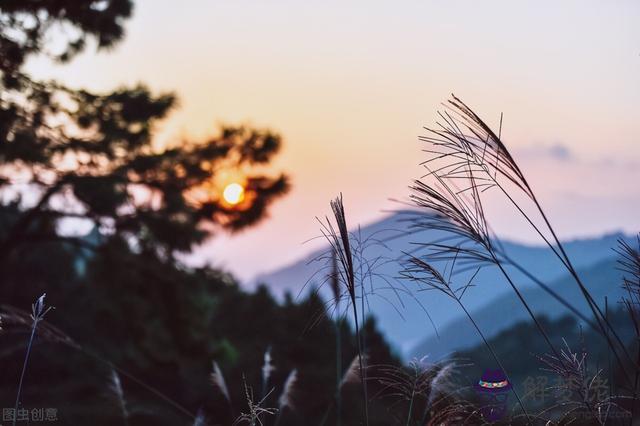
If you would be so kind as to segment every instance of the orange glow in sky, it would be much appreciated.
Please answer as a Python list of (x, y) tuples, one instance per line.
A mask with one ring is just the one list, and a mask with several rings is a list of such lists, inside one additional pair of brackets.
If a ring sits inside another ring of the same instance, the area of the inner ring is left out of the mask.
[[(389, 198), (406, 199), (410, 182), (425, 172), (417, 165), (427, 157), (416, 137), (424, 133), (423, 126), (433, 127), (440, 104), (453, 92), (495, 128), (504, 112), (503, 136), (562, 237), (586, 236), (616, 230), (636, 232), (640, 229), (640, 115), (640, 1), (603, 2), (599, 0), (542, 0), (515, 2), (508, 0), (403, 1), (399, 2), (365, 0), (312, 2), (288, 0), (191, 1), (178, 9), (171, 0), (138, 0), (124, 41), (110, 52), (84, 53), (69, 64), (55, 65), (45, 58), (30, 61), (29, 69), (37, 77), (58, 79), (72, 86), (106, 91), (143, 81), (156, 91), (176, 91), (181, 105), (156, 132), (159, 146), (175, 145), (184, 140), (203, 139), (216, 133), (218, 123), (246, 123), (280, 132), (285, 144), (272, 169), (284, 171), (291, 176), (292, 192), (271, 207), (268, 221), (232, 237), (218, 235), (196, 252), (195, 261), (227, 267), (244, 279), (299, 258), (318, 245), (301, 243), (320, 234), (315, 217), (329, 213), (329, 201), (342, 191), (350, 225), (354, 226), (377, 220), (389, 211), (403, 207)], [(525, 227), (498, 209), (493, 220), (504, 228), (496, 230), (509, 238), (529, 241), (522, 231)], [(235, 186), (230, 196), (242, 197)]]

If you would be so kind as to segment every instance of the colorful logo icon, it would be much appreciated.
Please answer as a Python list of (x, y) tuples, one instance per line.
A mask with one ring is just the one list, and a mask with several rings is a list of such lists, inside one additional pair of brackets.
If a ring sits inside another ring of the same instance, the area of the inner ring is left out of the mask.
[(475, 390), (481, 400), (481, 406), (480, 413), (487, 421), (492, 422), (498, 421), (506, 414), (508, 395), (512, 387), (503, 371), (499, 369), (494, 370), (486, 369), (480, 379), (474, 386)]

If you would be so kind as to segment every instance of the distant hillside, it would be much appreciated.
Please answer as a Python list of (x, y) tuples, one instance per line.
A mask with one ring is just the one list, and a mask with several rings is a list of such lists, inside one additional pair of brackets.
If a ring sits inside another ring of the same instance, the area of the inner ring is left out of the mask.
[[(380, 327), (388, 341), (405, 356), (415, 353), (417, 346), (436, 335), (436, 329), (442, 337), (442, 330), (460, 317), (461, 313), (455, 303), (443, 295), (432, 291), (424, 291), (415, 284), (399, 278), (402, 267), (399, 261), (403, 256), (402, 252), (414, 252), (419, 248), (417, 243), (432, 241), (445, 235), (439, 231), (426, 231), (407, 233), (407, 212), (399, 212), (361, 229), (360, 234), (363, 239), (372, 236), (383, 243), (371, 247), (364, 254), (369, 259), (381, 257), (388, 259), (375, 270), (379, 277), (373, 284), (374, 294), (368, 298), (368, 309), (378, 318)], [(322, 269), (327, 264), (316, 260), (323, 251), (319, 251), (306, 258), (268, 274), (258, 277), (254, 284), (266, 283), (277, 297), (282, 297), (287, 291), (295, 296), (321, 284), (327, 275)], [(509, 242), (504, 242), (504, 247), (511, 257), (528, 270), (534, 272), (539, 279), (548, 284), (561, 279), (566, 272), (550, 251), (540, 246), (532, 246)], [(612, 234), (600, 238), (584, 239), (567, 242), (565, 246), (578, 271), (587, 269), (598, 263), (614, 257), (612, 249), (623, 234)], [(512, 291), (497, 268), (484, 268), (475, 279), (476, 285), (465, 294), (465, 304), (472, 312), (482, 308), (495, 299)], [(517, 270), (508, 270), (520, 288), (526, 289), (536, 285)], [(502, 309), (501, 315), (509, 317), (510, 313)], [(455, 348), (451, 345), (443, 344), (449, 351)]]
[[(439, 335), (430, 337), (411, 350), (410, 355), (420, 357), (427, 354), (437, 359), (456, 350), (462, 350), (481, 343), (481, 338), (466, 317), (460, 317), (441, 329)], [(492, 300), (479, 309), (472, 312), (472, 316), (486, 336), (491, 337), (510, 327), (518, 321), (527, 321), (531, 319), (514, 293), (507, 293)], [(622, 293), (621, 284), (621, 273), (617, 270), (615, 258), (610, 258), (588, 268), (579, 270), (579, 275), (595, 300), (604, 312), (604, 299), (608, 297), (609, 309), (619, 308)], [(522, 295), (536, 315), (543, 315), (552, 320), (572, 313), (540, 288), (536, 287), (522, 291)], [(588, 318), (592, 317), (590, 309), (572, 277), (565, 276), (549, 285), (561, 296), (568, 301)], [(586, 326), (583, 321), (581, 326)]]
[[(517, 392), (524, 396), (527, 408), (533, 410), (541, 410), (543, 406), (548, 407), (557, 403), (558, 397), (552, 388), (558, 384), (558, 376), (548, 371), (548, 367), (539, 358), (552, 353), (532, 321), (518, 321), (488, 340), (509, 375), (511, 381)], [(553, 319), (541, 315), (538, 319), (556, 350), (567, 350), (567, 344), (572, 352), (579, 353), (583, 350), (587, 352), (586, 361), (587, 374), (592, 376), (602, 369), (600, 378), (615, 383), (608, 370), (610, 364), (614, 373), (619, 369), (614, 357), (609, 350), (605, 339), (595, 331), (582, 327), (573, 317), (564, 316)], [(454, 353), (453, 357), (464, 361), (464, 375), (471, 381), (477, 380), (486, 368), (497, 368), (496, 363), (484, 343), (480, 343), (465, 350)], [(621, 340), (627, 344), (632, 354), (636, 354), (635, 333), (627, 311), (618, 305), (615, 310), (609, 312), (608, 318)], [(535, 394), (531, 394), (532, 379), (542, 386)]]

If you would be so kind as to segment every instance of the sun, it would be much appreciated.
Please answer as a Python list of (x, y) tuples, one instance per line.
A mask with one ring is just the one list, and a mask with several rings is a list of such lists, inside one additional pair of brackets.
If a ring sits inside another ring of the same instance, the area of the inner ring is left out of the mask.
[(245, 190), (243, 186), (237, 183), (230, 183), (224, 188), (223, 193), (223, 197), (226, 202), (230, 205), (236, 205), (240, 203), (244, 200), (245, 194)]

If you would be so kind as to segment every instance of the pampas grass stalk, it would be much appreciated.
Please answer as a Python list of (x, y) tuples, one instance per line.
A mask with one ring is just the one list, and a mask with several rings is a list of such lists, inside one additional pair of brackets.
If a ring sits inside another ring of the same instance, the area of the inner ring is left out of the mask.
[(45, 315), (53, 308), (45, 306), (45, 299), (46, 293), (41, 295), (32, 306), (32, 312), (31, 316), (32, 324), (31, 332), (19, 381), (15, 404), (13, 420), (13, 426), (16, 425), (17, 418), (16, 414), (20, 405), (20, 400), (24, 379), (28, 364), (30, 354), (39, 322), (43, 320)]
[[(360, 353), (367, 354), (366, 341), (366, 330), (364, 326), (366, 315), (366, 310), (365, 301), (366, 297), (365, 288), (365, 280), (363, 272), (363, 262), (364, 256), (362, 252), (363, 248), (362, 244), (358, 244), (356, 250), (357, 255), (359, 259), (358, 265), (359, 273), (358, 275), (360, 283), (361, 297), (361, 306), (360, 315), (362, 319), (362, 327), (360, 331), (359, 343), (360, 345)], [(367, 382), (367, 368), (361, 368), (360, 370), (362, 377), (363, 389), (365, 404), (365, 410), (367, 418), (367, 426), (368, 424), (368, 392), (366, 384)], [(358, 226), (358, 241), (362, 241), (360, 226)]]
[(264, 425), (260, 416), (267, 415), (275, 415), (278, 410), (274, 408), (267, 408), (262, 406), (271, 393), (273, 391), (269, 391), (259, 402), (255, 402), (252, 388), (247, 385), (246, 380), (243, 374), (243, 381), (248, 408), (248, 413), (241, 413), (239, 417), (238, 416), (232, 425), (239, 425), (237, 424), (247, 423), (251, 426)]
[(220, 391), (227, 401), (230, 401), (230, 395), (223, 375), (219, 366), (217, 362), (213, 361), (213, 367), (211, 375), (211, 381), (215, 388), (216, 388)]
[[(456, 360), (448, 360), (445, 364), (441, 363), (429, 364), (425, 362), (426, 356), (420, 359), (414, 358), (408, 365), (382, 364), (372, 366), (375, 375), (369, 379), (377, 381), (381, 388), (376, 394), (383, 398), (390, 398), (394, 400), (392, 406), (408, 403), (408, 408), (405, 415), (400, 414), (396, 415), (396, 424), (401, 424), (402, 418), (405, 416), (404, 425), (459, 424), (448, 422), (428, 422), (431, 409), (435, 399), (443, 386), (442, 384), (457, 364)], [(451, 410), (451, 406), (457, 406), (466, 401), (459, 398), (453, 399), (450, 393), (437, 402), (445, 402), (439, 406), (440, 412)], [(424, 403), (424, 408), (419, 412), (420, 405)]]
[[(428, 287), (441, 292), (455, 301), (467, 317), (489, 351), (492, 357), (509, 381), (510, 381), (507, 371), (491, 345), (475, 320), (462, 301), (462, 297), (468, 288), (472, 285), (472, 281), (477, 273), (473, 275), (467, 284), (459, 288), (453, 288), (450, 275), (448, 279), (430, 264), (416, 257), (411, 256), (409, 261), (410, 265), (403, 271), (403, 275), (409, 279), (428, 286)], [(527, 411), (522, 401), (514, 387), (511, 390), (529, 423), (531, 420)], [(452, 272), (455, 265), (455, 258), (451, 267)]]
[(271, 348), (272, 347), (268, 347), (264, 354), (264, 362), (261, 370), (262, 374), (262, 382), (261, 397), (265, 396), (267, 391), (268, 383), (270, 379), (272, 373), (275, 369), (272, 363)]
[(455, 241), (448, 243), (425, 243), (435, 252), (430, 255), (431, 260), (440, 260), (451, 261), (454, 265), (456, 261), (468, 264), (493, 265), (497, 266), (551, 350), (557, 355), (556, 349), (519, 289), (504, 268), (491, 238), (489, 225), (486, 218), (479, 188), (473, 177), (473, 172), (469, 170), (468, 185), (469, 197), (465, 197), (463, 192), (457, 188), (451, 180), (451, 176), (432, 174), (437, 184), (430, 184), (417, 180), (411, 188), (413, 192), (411, 198), (417, 206), (429, 210), (432, 217), (423, 221), (420, 225), (425, 228), (447, 232), (460, 241)]
[(293, 369), (286, 378), (281, 395), (278, 397), (279, 411), (274, 426), (278, 426), (283, 416), (284, 412), (286, 408), (293, 409), (295, 408), (292, 397), (298, 378), (297, 373), (297, 369)]
[(123, 423), (126, 426), (128, 425), (129, 414), (120, 377), (116, 371), (116, 370), (112, 368), (111, 371), (110, 383), (109, 387), (117, 403), (119, 408), (122, 415)]
[(335, 345), (336, 353), (336, 393), (335, 397), (336, 401), (336, 426), (341, 426), (341, 413), (342, 409), (341, 398), (342, 357), (341, 340), (341, 323), (340, 300), (341, 296), (340, 287), (337, 255), (335, 251), (332, 251), (332, 270), (329, 278), (334, 299), (336, 315), (336, 318), (334, 324), (336, 341)]
[[(356, 355), (339, 380), (339, 384), (336, 393), (342, 392), (342, 387), (348, 384), (357, 383), (361, 383), (362, 375), (360, 372), (364, 368), (366, 368), (367, 358), (366, 353), (363, 360), (360, 355)], [(320, 426), (325, 425), (332, 407), (336, 402), (335, 395), (326, 410), (320, 423)]]
[(345, 385), (351, 383), (356, 383), (361, 381), (362, 375), (362, 369), (366, 368), (367, 356), (362, 357), (357, 355), (352, 361), (347, 369), (344, 373), (341, 379), (340, 385), (340, 389)]
[[(633, 324), (636, 342), (640, 342), (640, 233), (636, 238), (636, 243), (635, 247), (620, 238), (618, 241), (618, 247), (614, 250), (618, 255), (618, 269), (623, 273), (622, 286), (626, 294), (623, 296), (622, 301)], [(632, 391), (632, 398), (631, 419), (632, 421), (636, 410), (636, 404), (640, 382), (640, 344), (637, 349)]]
[[(597, 323), (626, 376), (626, 366), (622, 363), (608, 331), (616, 338), (623, 353), (629, 353), (580, 280), (521, 170), (501, 140), (475, 113), (454, 95), (445, 112), (439, 113), (444, 122), (438, 129), (427, 129), (432, 135), (420, 138), (434, 148), (426, 151), (435, 155), (422, 164), (429, 172), (421, 178), (431, 177), (436, 183), (427, 183), (418, 179), (412, 187), (413, 193), (411, 197), (418, 206), (430, 210), (432, 215), (422, 223), (422, 227), (447, 232), (452, 236), (438, 242), (424, 244), (432, 250), (428, 261), (455, 261), (459, 259), (467, 267), (473, 264), (480, 266), (492, 265), (498, 268), (525, 309), (551, 351), (560, 362), (564, 362), (548, 335), (503, 264), (505, 260), (498, 240), (491, 231), (485, 215), (482, 193), (496, 186), (519, 211), (550, 248), (574, 278), (592, 310)], [(536, 206), (555, 242), (555, 246), (520, 206), (505, 187), (505, 182), (519, 188)], [(430, 166), (435, 161), (445, 162), (443, 165)]]
[[(442, 120), (435, 129), (427, 129), (431, 134), (420, 139), (431, 144), (432, 149), (425, 151), (434, 155), (425, 164), (443, 159), (447, 161), (446, 165), (429, 172), (428, 176), (432, 175), (441, 181), (445, 179), (466, 181), (469, 186), (460, 190), (458, 194), (470, 192), (474, 202), (479, 201), (479, 193), (495, 187), (499, 190), (540, 237), (571, 275), (594, 315), (599, 333), (605, 338), (627, 380), (629, 379), (625, 363), (620, 359), (620, 354), (626, 356), (629, 361), (633, 362), (628, 350), (589, 292), (579, 276), (534, 192), (511, 154), (501, 139), (501, 126), (497, 135), (480, 117), (458, 98), (453, 95), (445, 111), (438, 114)], [(519, 203), (506, 185), (517, 188), (527, 198), (531, 201), (544, 225), (538, 225)]]
[(429, 412), (434, 402), (435, 398), (441, 387), (443, 382), (453, 369), (453, 363), (449, 363), (440, 369), (436, 375), (432, 379), (430, 383), (429, 390), (429, 396), (425, 408), (422, 419), (420, 424), (423, 425), (427, 424), (427, 421), (429, 416)]
[(215, 389), (217, 389), (223, 396), (227, 402), (229, 409), (229, 413), (232, 418), (234, 417), (234, 412), (233, 407), (230, 396), (230, 393), (223, 375), (221, 370), (217, 362), (213, 360), (212, 367), (212, 371), (210, 377), (211, 382)]
[(278, 400), (280, 409), (287, 407), (292, 408), (294, 407), (292, 397), (293, 391), (298, 379), (297, 376), (297, 369), (293, 369), (289, 374), (284, 384), (283, 390)]
[[(353, 256), (343, 202), (342, 195), (330, 202), (338, 230), (337, 233), (328, 219), (323, 233), (332, 246), (338, 257), (339, 262), (341, 266), (340, 273), (347, 289), (351, 304), (353, 313), (356, 338), (359, 356), (360, 372), (364, 372), (364, 366), (362, 362), (364, 352), (357, 306), (356, 283)], [(363, 374), (361, 374), (361, 381), (364, 409), (365, 424), (369, 425), (368, 410), (368, 400), (366, 383)]]

